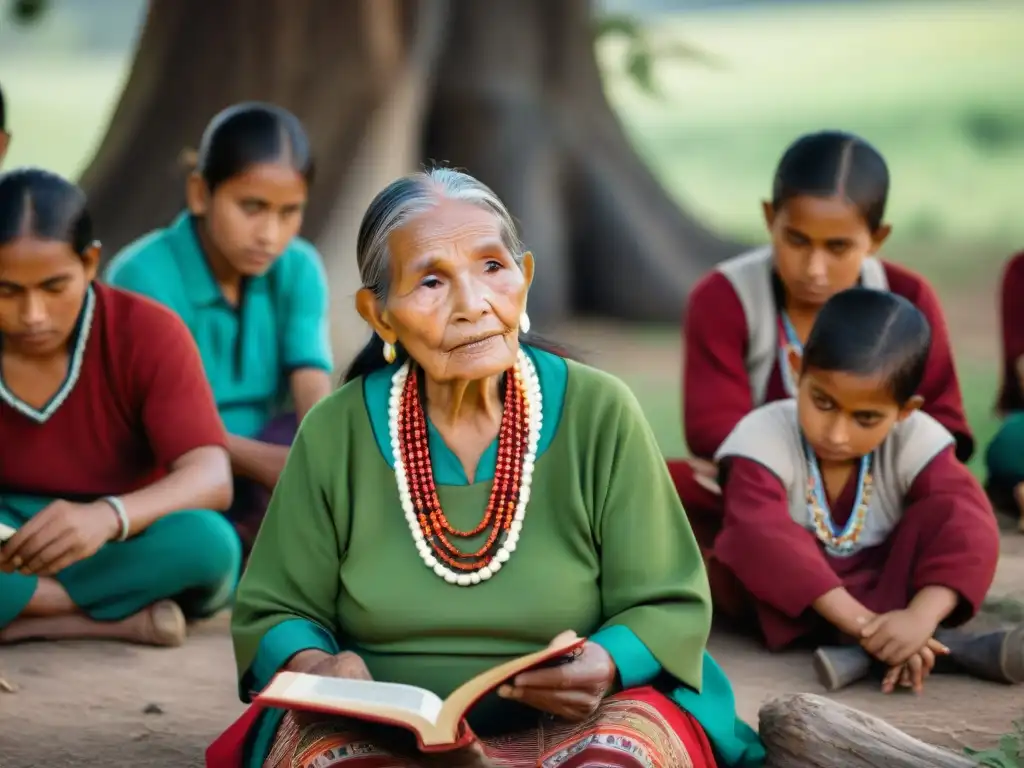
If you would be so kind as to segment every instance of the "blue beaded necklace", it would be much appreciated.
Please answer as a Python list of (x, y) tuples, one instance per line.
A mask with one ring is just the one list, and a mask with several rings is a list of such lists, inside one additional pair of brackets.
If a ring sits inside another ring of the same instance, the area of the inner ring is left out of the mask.
[(822, 543), (828, 554), (839, 557), (847, 557), (855, 552), (866, 521), (872, 495), (873, 483), (871, 471), (872, 458), (871, 454), (862, 457), (859, 463), (857, 488), (853, 511), (842, 530), (838, 530), (832, 516), (826, 493), (823, 479), (817, 458), (806, 439), (802, 439), (808, 471), (808, 480), (806, 500), (809, 514), (815, 534)]

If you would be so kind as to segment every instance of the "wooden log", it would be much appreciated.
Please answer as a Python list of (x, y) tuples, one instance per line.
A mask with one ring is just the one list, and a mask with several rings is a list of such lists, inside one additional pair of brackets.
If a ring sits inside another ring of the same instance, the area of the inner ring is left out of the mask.
[(763, 705), (759, 713), (759, 731), (768, 753), (767, 768), (942, 768), (975, 768), (976, 764), (968, 757), (918, 740), (890, 725), (881, 719), (814, 694), (794, 694), (776, 698)]

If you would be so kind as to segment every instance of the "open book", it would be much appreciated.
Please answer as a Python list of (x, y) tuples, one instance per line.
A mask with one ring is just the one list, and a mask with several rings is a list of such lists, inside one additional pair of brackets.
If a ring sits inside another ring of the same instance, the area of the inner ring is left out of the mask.
[(16, 533), (16, 529), (0, 522), (0, 544), (10, 539)]
[(523, 671), (568, 658), (568, 654), (586, 642), (581, 638), (574, 638), (559, 646), (555, 646), (505, 662), (484, 672), (465, 683), (443, 700), (429, 690), (402, 684), (336, 678), (290, 672), (280, 672), (254, 700), (259, 705), (288, 709), (317, 712), (394, 725), (405, 728), (415, 734), (422, 752), (445, 751), (462, 747), (474, 737), (464, 723), (464, 716), (479, 699)]

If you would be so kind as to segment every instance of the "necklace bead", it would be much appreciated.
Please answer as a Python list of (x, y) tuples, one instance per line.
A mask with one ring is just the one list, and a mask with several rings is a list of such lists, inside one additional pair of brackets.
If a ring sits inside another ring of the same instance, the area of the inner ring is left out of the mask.
[(862, 458), (859, 465), (857, 494), (852, 513), (842, 531), (838, 531), (832, 518), (825, 491), (824, 483), (816, 457), (805, 440), (805, 451), (808, 470), (808, 480), (806, 494), (806, 501), (815, 535), (822, 543), (829, 554), (840, 557), (852, 555), (855, 551), (866, 523), (871, 501), (873, 488), (873, 479), (871, 469), (872, 459), (870, 455)]
[[(527, 354), (521, 349), (515, 367), (507, 372), (504, 410), (498, 438), (498, 453), (493, 484), (487, 507), (480, 523), (470, 530), (458, 530), (447, 520), (438, 499), (430, 460), (426, 416), (419, 394), (417, 375), (407, 360), (393, 375), (388, 408), (390, 440), (395, 459), (396, 483), (401, 504), (417, 551), (426, 566), (448, 583), (460, 586), (473, 586), (493, 577), (516, 549), (530, 495), (530, 489), (542, 423), (542, 398), (535, 366)], [(486, 533), (485, 543), (472, 553), (457, 548), (451, 538), (468, 538)]]

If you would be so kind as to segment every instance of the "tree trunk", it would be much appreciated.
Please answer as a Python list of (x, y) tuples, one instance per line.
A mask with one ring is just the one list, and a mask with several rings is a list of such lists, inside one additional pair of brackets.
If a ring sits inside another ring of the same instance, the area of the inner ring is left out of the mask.
[(359, 321), (348, 306), (358, 284), (353, 251), (355, 226), (370, 197), (392, 178), (424, 162), (443, 161), (468, 170), (496, 189), (522, 224), (524, 238), (538, 259), (538, 276), (530, 298), (531, 317), (543, 324), (579, 312), (644, 321), (677, 320), (688, 289), (703, 271), (738, 248), (711, 234), (677, 208), (633, 151), (602, 90), (593, 44), (590, 0), (216, 0), (151, 0), (132, 71), (101, 147), (83, 178), (108, 255), (135, 237), (168, 221), (181, 206), (184, 174), (177, 161), (183, 148), (196, 146), (208, 118), (227, 105), (250, 98), (275, 102), (295, 112), (305, 122), (318, 157), (317, 177), (304, 230), (324, 251), (339, 328)]
[(976, 763), (967, 756), (924, 743), (897, 729), (882, 720), (820, 696), (809, 694), (794, 694), (773, 699), (761, 707), (759, 732), (768, 753), (766, 768), (940, 768), (972, 768)]

